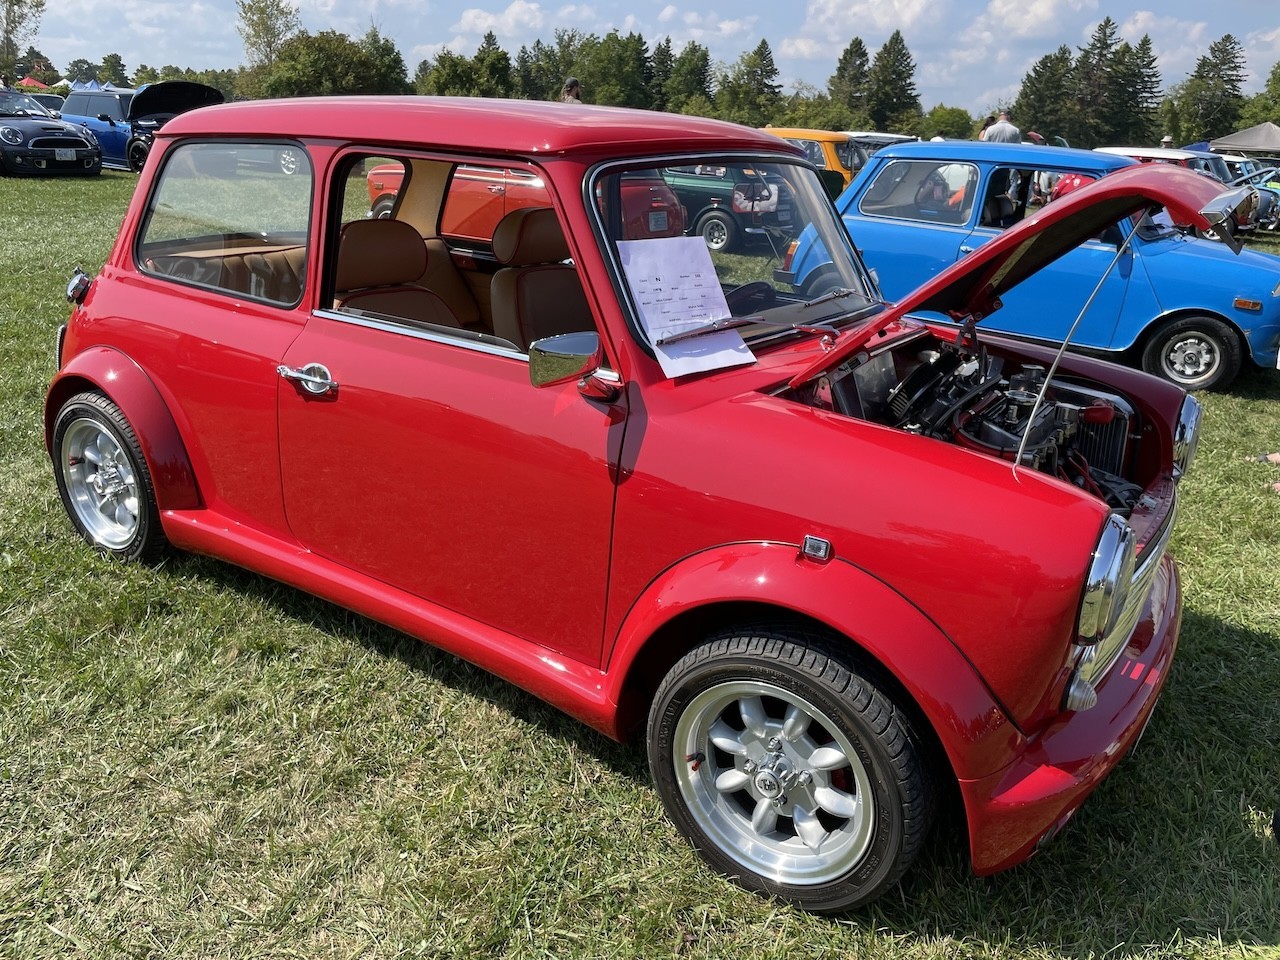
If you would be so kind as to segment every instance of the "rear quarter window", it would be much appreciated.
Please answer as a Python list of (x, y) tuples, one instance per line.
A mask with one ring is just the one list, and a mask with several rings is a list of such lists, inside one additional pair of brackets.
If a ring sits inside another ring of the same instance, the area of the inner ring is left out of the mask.
[[(304, 150), (295, 144), (194, 143), (181, 144), (166, 155), (134, 249), (140, 271), (180, 283), (204, 287), (281, 305), (297, 304), (304, 289), (311, 208), (312, 172)], [(295, 173), (285, 174), (273, 159), (281, 150), (293, 150), (301, 159)]]

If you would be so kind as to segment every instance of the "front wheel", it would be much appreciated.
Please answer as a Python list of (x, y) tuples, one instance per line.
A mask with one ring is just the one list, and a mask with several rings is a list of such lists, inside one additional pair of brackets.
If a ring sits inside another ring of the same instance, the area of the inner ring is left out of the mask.
[(870, 901), (899, 880), (917, 855), (932, 819), (931, 793), (923, 761), (905, 717), (876, 685), (853, 670), (824, 640), (783, 627), (726, 633), (693, 650), (674, 666), (658, 688), (648, 721), (649, 766), (669, 817), (711, 866), (745, 887), (817, 912), (843, 910)]
[(71, 398), (61, 407), (54, 424), (52, 448), (56, 481), (64, 507), (78, 532), (104, 554), (126, 561), (154, 557), (168, 545), (161, 526), (153, 483), (136, 435), (120, 409), (100, 393), (82, 393)]
[(739, 230), (737, 225), (729, 215), (719, 211), (711, 211), (704, 215), (699, 222), (698, 229), (699, 234), (712, 251), (730, 251), (737, 246), (739, 238)]
[(1162, 326), (1150, 338), (1142, 353), (1143, 370), (1171, 381), (1188, 390), (1225, 388), (1237, 377), (1242, 365), (1242, 345), (1236, 333), (1222, 321), (1209, 317), (1185, 317)]

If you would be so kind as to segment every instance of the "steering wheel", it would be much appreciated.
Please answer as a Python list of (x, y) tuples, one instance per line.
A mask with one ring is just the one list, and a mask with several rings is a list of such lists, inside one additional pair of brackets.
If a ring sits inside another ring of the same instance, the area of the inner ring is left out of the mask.
[(752, 281), (730, 290), (726, 295), (726, 301), (732, 316), (738, 316), (759, 311), (776, 301), (777, 290), (768, 281)]

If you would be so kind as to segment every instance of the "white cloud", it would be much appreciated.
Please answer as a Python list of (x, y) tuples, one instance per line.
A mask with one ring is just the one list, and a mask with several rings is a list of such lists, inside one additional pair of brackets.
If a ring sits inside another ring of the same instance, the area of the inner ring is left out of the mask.
[(479, 8), (470, 8), (463, 11), (452, 29), (481, 36), (491, 30), (498, 38), (517, 36), (542, 29), (546, 22), (540, 4), (527, 2), (527, 0), (514, 0), (504, 9), (492, 12)]

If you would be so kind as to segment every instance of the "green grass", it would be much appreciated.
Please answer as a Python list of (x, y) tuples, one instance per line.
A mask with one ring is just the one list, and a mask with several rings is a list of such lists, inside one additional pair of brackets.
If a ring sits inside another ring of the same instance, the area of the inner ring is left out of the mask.
[(1280, 851), (1268, 825), (1280, 793), (1280, 498), (1261, 491), (1280, 471), (1244, 459), (1280, 446), (1280, 375), (1249, 373), (1230, 394), (1208, 395), (1200, 457), (1186, 482), (1177, 538), (1186, 598), (1181, 652), (1143, 745), (1098, 791), (1057, 841), (1027, 865), (989, 879), (968, 876), (954, 818), (944, 818), (923, 859), (899, 889), (865, 911), (833, 919), (806, 915), (746, 894), (707, 871), (663, 817), (638, 747), (614, 745), (518, 690), (387, 629), (274, 583), (211, 560), (178, 556), (152, 568), (103, 562), (75, 537), (62, 513), (42, 445), (40, 412), (68, 275), (78, 265), (93, 273), (105, 259), (134, 183), (128, 174), (80, 182), (0, 181), (0, 339), (0, 612), (0, 957), (11, 958), (685, 957), (764, 958), (1224, 958), (1280, 956)]

